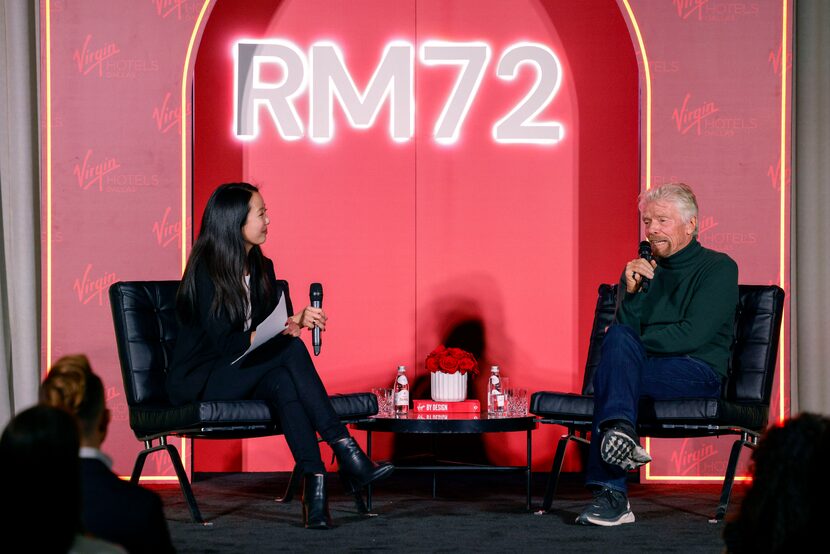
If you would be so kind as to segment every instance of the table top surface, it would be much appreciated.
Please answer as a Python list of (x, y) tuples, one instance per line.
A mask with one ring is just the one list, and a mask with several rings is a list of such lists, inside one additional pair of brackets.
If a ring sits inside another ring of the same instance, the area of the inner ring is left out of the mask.
[(442, 433), (475, 434), (494, 432), (505, 432), (526, 431), (535, 429), (537, 425), (535, 416), (530, 415), (520, 416), (491, 416), (486, 413), (427, 413), (411, 411), (405, 416), (375, 416), (362, 421), (351, 424), (352, 428), (359, 430), (385, 432), (438, 434)]

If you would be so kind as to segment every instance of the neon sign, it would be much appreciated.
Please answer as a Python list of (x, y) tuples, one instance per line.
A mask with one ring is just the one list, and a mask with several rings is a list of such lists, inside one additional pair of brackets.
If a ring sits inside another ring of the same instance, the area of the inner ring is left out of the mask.
[[(393, 41), (387, 44), (368, 84), (361, 92), (353, 80), (338, 46), (328, 40), (312, 43), (307, 56), (294, 42), (282, 39), (240, 40), (234, 47), (234, 135), (241, 140), (252, 140), (259, 135), (258, 113), (264, 108), (283, 140), (300, 140), (306, 136), (316, 143), (326, 143), (333, 139), (335, 132), (333, 116), (335, 98), (353, 128), (364, 129), (372, 127), (381, 108), (388, 101), (390, 106), (389, 135), (395, 142), (406, 142), (413, 138), (415, 115), (414, 77), (414, 46), (406, 41)], [(562, 78), (561, 64), (555, 53), (544, 44), (519, 41), (502, 52), (495, 69), (496, 76), (503, 81), (515, 80), (522, 65), (531, 65), (536, 71), (536, 80), (531, 89), (512, 109), (493, 122), (491, 135), (496, 142), (554, 145), (564, 138), (564, 127), (557, 121), (538, 121), (538, 116), (551, 102), (559, 89)], [(459, 65), (458, 77), (433, 128), (433, 139), (440, 144), (453, 144), (459, 139), (467, 115), (478, 93), (492, 56), (491, 47), (485, 42), (453, 42), (430, 40), (421, 44), (418, 61), (427, 66)], [(309, 108), (307, 132), (294, 103), (307, 90)], [(265, 63), (280, 67), (281, 79), (275, 83), (262, 79)]]

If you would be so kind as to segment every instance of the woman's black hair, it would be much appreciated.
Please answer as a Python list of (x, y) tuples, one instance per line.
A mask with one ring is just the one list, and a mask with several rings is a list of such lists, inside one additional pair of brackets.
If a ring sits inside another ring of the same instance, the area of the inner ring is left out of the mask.
[[(248, 182), (221, 184), (212, 194), (203, 213), (200, 233), (191, 251), (177, 296), (177, 315), (183, 323), (191, 323), (199, 317), (226, 317), (236, 326), (242, 326), (246, 320), (246, 310), (248, 302), (243, 278), (246, 268), (250, 274), (251, 306), (254, 314), (263, 303), (258, 300), (270, 298), (271, 287), (264, 269), (264, 257), (259, 246), (253, 246), (247, 254), (242, 233), (249, 212), (251, 196), (259, 190)], [(198, 314), (196, 275), (198, 271), (205, 271), (214, 285), (215, 292), (209, 314)]]

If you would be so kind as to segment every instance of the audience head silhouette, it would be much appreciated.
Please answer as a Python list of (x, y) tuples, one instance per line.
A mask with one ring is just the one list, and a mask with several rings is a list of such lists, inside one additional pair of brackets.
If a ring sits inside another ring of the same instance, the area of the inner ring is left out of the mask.
[(62, 357), (53, 364), (40, 389), (40, 404), (60, 409), (76, 421), (80, 432), (80, 461), (77, 461), (79, 450), (76, 446), (76, 474), (81, 474), (81, 520), (86, 531), (94, 536), (122, 546), (130, 552), (174, 552), (164, 515), (162, 504), (158, 495), (140, 486), (120, 479), (110, 468), (111, 460), (99, 450), (106, 437), (111, 414), (106, 406), (106, 395), (102, 380), (94, 373), (86, 356), (76, 354)]
[(816, 414), (804, 413), (779, 426), (770, 428), (760, 442), (752, 457), (752, 484), (743, 500), (740, 512), (736, 519), (727, 525), (724, 535), (729, 552), (788, 552), (809, 551), (814, 547), (815, 531), (821, 528), (830, 513), (826, 503), (828, 488), (826, 477), (826, 462), (830, 453), (830, 419)]
[(66, 411), (47, 406), (39, 405), (21, 412), (9, 422), (0, 439), (0, 481), (7, 507), (3, 519), (4, 535), (8, 541), (11, 536), (25, 541), (26, 549), (33, 552), (67, 552), (81, 528), (81, 502), (79, 460), (79, 434), (75, 419)]
[(40, 399), (42, 404), (64, 409), (77, 417), (81, 433), (81, 445), (99, 448), (105, 439), (110, 419), (110, 415), (105, 403), (105, 391), (101, 379), (93, 373), (89, 362), (86, 356), (80, 354), (65, 356), (56, 361), (41, 386)]

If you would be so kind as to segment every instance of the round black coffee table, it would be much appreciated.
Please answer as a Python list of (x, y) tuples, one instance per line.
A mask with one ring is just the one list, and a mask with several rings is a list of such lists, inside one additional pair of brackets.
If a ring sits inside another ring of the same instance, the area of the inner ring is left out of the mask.
[[(532, 442), (531, 433), (537, 426), (536, 418), (532, 416), (489, 416), (485, 413), (425, 413), (410, 411), (407, 416), (389, 417), (378, 416), (350, 424), (353, 429), (367, 431), (367, 455), (372, 456), (372, 432), (385, 432), (407, 434), (471, 434), (517, 432), (526, 431), (526, 460), (524, 466), (490, 466), (457, 464), (447, 465), (431, 465), (401, 466), (396, 464), (396, 470), (431, 471), (433, 475), (433, 497), (436, 489), (435, 473), (449, 471), (521, 472), (525, 472), (526, 486), (526, 507), (529, 511), (531, 504), (531, 454)], [(372, 499), (372, 488), (370, 484), (367, 488), (367, 507), (371, 511)]]

